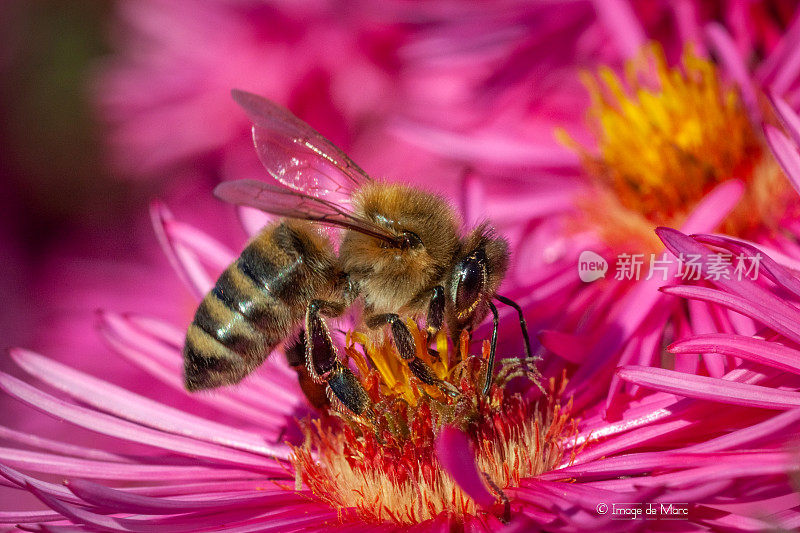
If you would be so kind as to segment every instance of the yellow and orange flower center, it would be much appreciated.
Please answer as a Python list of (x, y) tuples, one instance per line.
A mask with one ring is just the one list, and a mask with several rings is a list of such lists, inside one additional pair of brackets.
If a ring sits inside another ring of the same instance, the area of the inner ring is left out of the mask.
[(651, 45), (636, 59), (626, 63), (624, 80), (607, 68), (600, 69), (596, 76), (585, 74), (584, 79), (592, 98), (588, 115), (589, 125), (597, 141), (597, 149), (592, 151), (580, 146), (563, 131), (557, 131), (558, 138), (577, 151), (597, 190), (595, 195), (583, 205), (592, 227), (599, 228), (610, 245), (635, 244), (648, 248), (659, 247), (652, 230), (655, 225), (679, 226), (704, 195), (721, 182), (735, 178), (746, 182), (746, 192), (738, 207), (724, 222), (722, 231), (741, 236), (762, 228), (775, 228), (785, 207), (787, 183), (760, 134), (756, 133), (737, 90), (724, 86), (713, 62), (696, 56), (687, 47), (678, 66), (670, 69), (659, 45)]
[[(371, 420), (358, 420), (347, 412), (333, 412), (305, 425), (306, 440), (303, 446), (293, 448), (293, 459), (298, 488), (305, 487), (345, 515), (370, 522), (420, 523), (445, 513), (455, 518), (491, 512), (502, 513), (503, 488), (517, 486), (522, 478), (533, 476), (556, 467), (564, 457), (564, 435), (576, 430), (566, 408), (562, 408), (553, 394), (542, 404), (535, 405), (506, 390), (508, 380), (527, 375), (529, 362), (518, 360), (498, 371), (489, 395), (484, 397), (481, 392), (486, 366), (487, 344), (481, 357), (471, 356), (453, 363), (445, 335), (437, 337), (438, 358), (427, 353), (425, 333), (419, 331), (413, 322), (409, 322), (419, 353), (441, 379), (458, 389), (458, 398), (442, 393), (439, 388), (422, 384), (410, 372), (390, 342), (376, 346), (359, 334), (349, 335), (346, 352), (359, 371), (362, 383), (373, 401), (375, 417)], [(435, 450), (436, 437), (444, 424), (456, 425), (470, 437), (477, 467), (489, 480), (498, 497), (498, 509), (481, 509), (440, 465)], [(464, 341), (461, 353), (468, 353)]]

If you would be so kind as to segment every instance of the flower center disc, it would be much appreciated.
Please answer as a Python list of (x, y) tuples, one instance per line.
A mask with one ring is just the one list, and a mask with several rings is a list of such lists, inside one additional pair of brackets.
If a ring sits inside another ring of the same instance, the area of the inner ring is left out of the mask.
[[(479, 507), (441, 466), (436, 455), (436, 436), (443, 425), (456, 425), (471, 439), (477, 468), (489, 479), (500, 501), (503, 489), (518, 485), (520, 480), (552, 469), (560, 463), (564, 454), (562, 434), (576, 428), (568, 414), (551, 395), (548, 402), (533, 405), (520, 395), (507, 392), (505, 386), (510, 380), (530, 373), (527, 362), (520, 359), (508, 361), (497, 373), (489, 395), (481, 395), (489, 343), (484, 344), (482, 357), (471, 356), (454, 363), (444, 334), (437, 336), (438, 357), (427, 354), (426, 335), (410, 320), (408, 324), (415, 338), (418, 354), (440, 378), (458, 389), (460, 396), (453, 398), (435, 387), (423, 384), (412, 375), (390, 342), (377, 346), (360, 334), (349, 334), (345, 353), (354, 361), (374, 405), (374, 420), (357, 419), (347, 410), (334, 411), (304, 425), (306, 438), (303, 446), (294, 447), (292, 459), (299, 491), (304, 484), (315, 496), (341, 511), (342, 518), (354, 513), (359, 519), (374, 522), (391, 521), (400, 524), (417, 524), (445, 513), (453, 517), (475, 516), (492, 511)], [(464, 336), (460, 353), (467, 353), (467, 340)]]
[(661, 47), (653, 43), (639, 57), (626, 63), (624, 81), (608, 68), (600, 69), (596, 76), (583, 75), (592, 100), (587, 119), (598, 145), (594, 154), (579, 145), (560, 129), (557, 134), (564, 143), (578, 151), (584, 167), (598, 189), (597, 195), (583, 205), (592, 227), (599, 228), (609, 245), (637, 242), (647, 248), (660, 247), (652, 231), (654, 225), (679, 227), (693, 207), (715, 186), (724, 181), (737, 178), (748, 185), (743, 199), (721, 228), (724, 233), (743, 236), (765, 227), (774, 229), (785, 210), (786, 181), (760, 135), (756, 133), (738, 92), (723, 86), (714, 63), (694, 55), (687, 47), (678, 66), (669, 69)]

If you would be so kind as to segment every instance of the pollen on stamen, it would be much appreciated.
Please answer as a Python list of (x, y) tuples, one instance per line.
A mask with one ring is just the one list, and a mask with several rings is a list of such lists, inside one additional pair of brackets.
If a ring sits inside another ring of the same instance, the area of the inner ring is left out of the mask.
[(561, 142), (577, 151), (595, 187), (595, 194), (581, 206), (591, 227), (598, 228), (605, 241), (612, 246), (633, 243), (644, 249), (658, 249), (660, 245), (651, 228), (658, 225), (678, 227), (704, 195), (717, 185), (729, 179), (741, 179), (746, 185), (744, 197), (722, 225), (722, 232), (749, 238), (754, 231), (776, 229), (787, 208), (791, 192), (786, 179), (750, 119), (738, 91), (723, 82), (714, 63), (697, 56), (687, 46), (678, 65), (670, 68), (660, 46), (652, 43), (638, 57), (628, 62), (622, 78), (606, 67), (594, 75), (586, 73), (583, 78), (592, 99), (587, 120), (597, 142), (595, 150), (582, 147), (561, 129), (555, 133)]
[(444, 425), (456, 425), (470, 437), (477, 467), (498, 493), (498, 506), (502, 508), (503, 489), (518, 486), (521, 480), (553, 469), (564, 461), (566, 443), (575, 432), (576, 425), (569, 415), (569, 404), (563, 407), (558, 400), (558, 387), (551, 383), (551, 392), (537, 405), (506, 389), (508, 382), (516, 378), (536, 379), (529, 362), (521, 359), (506, 361), (497, 373), (488, 397), (481, 394), (485, 377), (488, 342), (484, 343), (482, 353), (453, 363), (443, 335), (436, 339), (437, 354), (427, 354), (426, 334), (409, 321), (419, 352), (438, 377), (458, 389), (460, 396), (455, 398), (419, 381), (410, 373), (390, 342), (376, 346), (359, 334), (348, 334), (346, 353), (354, 363), (375, 406), (376, 420), (359, 420), (344, 412), (328, 414), (316, 420), (304, 422), (305, 443), (293, 448), (292, 461), (299, 485), (305, 486), (318, 498), (347, 515), (353, 514), (366, 521), (417, 524), (444, 514), (461, 519), (497, 511), (483, 509), (466, 494), (438, 462), (435, 449), (437, 435)]

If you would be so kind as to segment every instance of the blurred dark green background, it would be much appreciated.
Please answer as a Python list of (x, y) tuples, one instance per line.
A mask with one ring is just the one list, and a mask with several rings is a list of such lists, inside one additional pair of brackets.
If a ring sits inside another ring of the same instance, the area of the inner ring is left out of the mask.
[(34, 2), (13, 0), (0, 3), (0, 144), (0, 208), (4, 214), (0, 218), (0, 280), (5, 302), (0, 321), (3, 334), (2, 347), (28, 343), (29, 333), (27, 326), (47, 295), (37, 294), (35, 287), (42, 266), (53, 253), (64, 253), (64, 243), (69, 242), (73, 253), (76, 242), (90, 247), (104, 236), (128, 231), (136, 217), (146, 213), (147, 200), (156, 193), (154, 184), (114, 179), (106, 166), (102, 138), (102, 125), (97, 122), (91, 104), (92, 74), (98, 62), (108, 51), (108, 16), (113, 6), (111, 2), (83, 1), (48, 1)]
[(26, 252), (34, 256), (65, 232), (109, 222), (115, 203), (123, 199), (127, 188), (106, 178), (98, 127), (94, 123), (89, 101), (90, 83), (87, 78), (96, 60), (106, 52), (104, 18), (111, 5), (105, 2), (37, 2), (9, 1), (2, 6), (2, 66), (3, 70), (1, 136), (3, 147), (3, 195), (7, 202), (4, 222), (23, 240), (22, 245)]

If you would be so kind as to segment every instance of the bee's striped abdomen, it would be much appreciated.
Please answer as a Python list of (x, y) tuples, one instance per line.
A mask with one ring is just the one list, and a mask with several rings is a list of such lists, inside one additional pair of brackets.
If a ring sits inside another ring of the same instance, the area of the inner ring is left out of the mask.
[(268, 226), (246, 247), (241, 256), (222, 273), (214, 287), (203, 299), (188, 330), (184, 351), (185, 385), (188, 390), (206, 389), (238, 382), (260, 365), (274, 348), (291, 334), (304, 315), (308, 302), (319, 294), (331, 290), (337, 278), (334, 255), (329, 243), (314, 231), (307, 222), (285, 221)]

